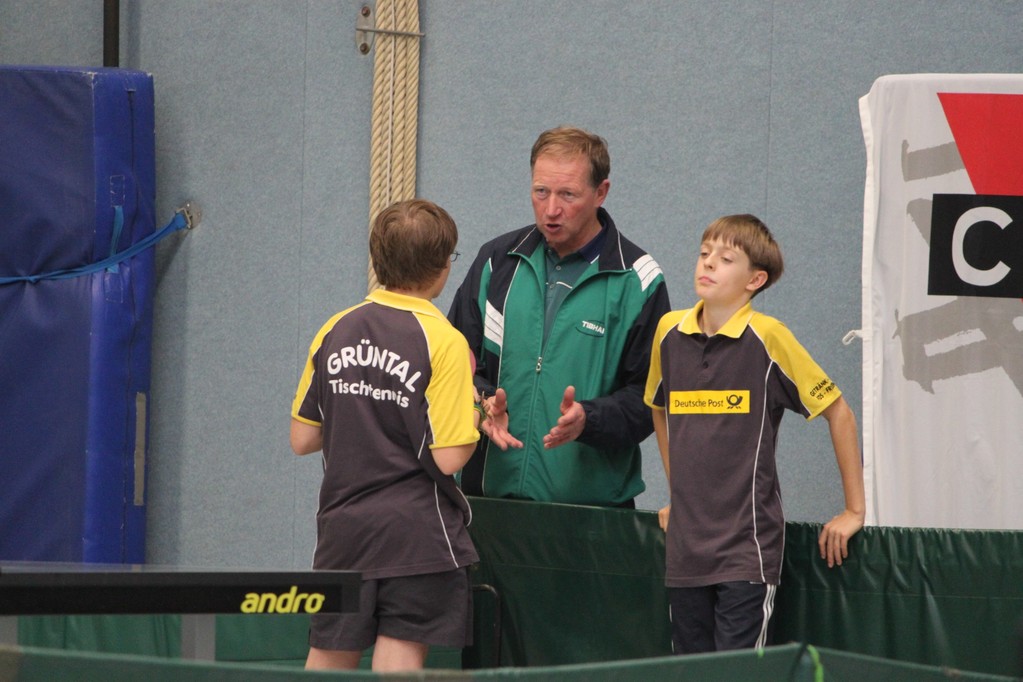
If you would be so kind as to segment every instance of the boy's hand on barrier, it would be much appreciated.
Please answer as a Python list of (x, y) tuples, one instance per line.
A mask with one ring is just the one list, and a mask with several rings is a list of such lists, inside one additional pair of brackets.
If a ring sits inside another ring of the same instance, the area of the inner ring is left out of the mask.
[(821, 558), (827, 561), (829, 568), (842, 564), (843, 559), (848, 557), (848, 540), (864, 526), (864, 514), (858, 514), (847, 509), (830, 520), (823, 528), (818, 541)]

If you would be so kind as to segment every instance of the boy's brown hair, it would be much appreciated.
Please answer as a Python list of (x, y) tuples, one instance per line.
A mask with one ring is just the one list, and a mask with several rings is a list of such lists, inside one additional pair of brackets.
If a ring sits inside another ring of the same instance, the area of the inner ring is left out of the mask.
[(415, 199), (395, 203), (380, 212), (374, 221), (369, 240), (369, 249), (375, 273), (380, 284), (390, 289), (417, 289), (431, 284), (448, 265), (458, 239), (457, 228), (452, 218), (443, 208), (427, 200)]
[(704, 232), (701, 242), (719, 240), (742, 251), (750, 258), (752, 269), (765, 271), (767, 275), (766, 281), (753, 295), (765, 290), (780, 278), (784, 270), (784, 263), (780, 248), (768, 227), (754, 215), (748, 214), (722, 216), (711, 223)]
[(596, 188), (610, 175), (610, 158), (606, 141), (601, 137), (576, 127), (563, 126), (544, 131), (537, 139), (532, 148), (529, 168), (533, 168), (538, 157), (545, 154), (561, 158), (582, 155), (589, 160), (591, 171), (591, 185)]

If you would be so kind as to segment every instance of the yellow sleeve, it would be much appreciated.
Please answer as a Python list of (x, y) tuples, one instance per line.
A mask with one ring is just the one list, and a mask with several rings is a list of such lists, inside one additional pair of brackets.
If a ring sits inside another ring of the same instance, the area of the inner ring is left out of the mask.
[(319, 329), (312, 342), (309, 349), (306, 362), (293, 400), (291, 412), (292, 418), (309, 425), (318, 426), (322, 425), (320, 420), (310, 417), (311, 412), (308, 406), (303, 416), (302, 410), (303, 406), (310, 397), (313, 377), (315, 373), (314, 358), (322, 344), (325, 336), (331, 331), (341, 317), (353, 308), (349, 308), (334, 315)]
[(424, 316), (422, 320), (430, 342), (432, 377), (426, 389), (428, 408), (428, 417), (433, 434), (432, 448), (471, 444), (479, 441), (479, 433), (475, 426), (473, 382), (469, 347), (464, 337), (444, 319)]
[(684, 311), (669, 311), (659, 320), (653, 340), (650, 357), (650, 362), (644, 395), (644, 403), (651, 408), (661, 410), (665, 409), (664, 404), (657, 404), (655, 401), (660, 393), (662, 382), (661, 347), (662, 340), (671, 330), (678, 325), (680, 318)]

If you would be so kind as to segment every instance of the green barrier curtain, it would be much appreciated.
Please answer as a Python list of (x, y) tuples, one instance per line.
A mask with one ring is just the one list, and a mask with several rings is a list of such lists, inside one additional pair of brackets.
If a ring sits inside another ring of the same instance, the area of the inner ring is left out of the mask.
[[(801, 642), (883, 658), (1002, 675), (1020, 675), (1020, 647), (1017, 625), (1023, 617), (1023, 532), (942, 530), (867, 527), (852, 540), (849, 559), (840, 568), (828, 569), (817, 553), (818, 524), (787, 523), (785, 565), (776, 603), (774, 643)], [(654, 513), (473, 498), (474, 523), (469, 527), (482, 559), (475, 581), (493, 584), (502, 597), (501, 665), (554, 665), (666, 655), (670, 650), (670, 636), (663, 578), (664, 540)]]
[[(936, 682), (947, 680), (962, 682), (1006, 682), (1010, 678), (888, 661), (796, 644), (752, 651), (553, 667), (513, 668), (474, 671), (430, 670), (414, 674), (381, 676), (363, 671), (329, 674), (330, 679), (357, 681), (386, 680), (393, 682), (408, 680), (499, 682), (506, 680), (545, 682), (733, 682), (861, 682), (865, 680), (884, 680), (888, 682)], [(50, 682), (54, 680), (74, 680), (78, 682), (110, 682), (114, 680), (144, 680), (148, 682), (283, 682), (326, 678), (326, 674), (264, 665), (221, 663), (201, 663), (133, 656), (0, 647), (0, 682)]]
[[(884, 659), (998, 675), (1023, 674), (1018, 628), (1023, 618), (1023, 532), (866, 528), (852, 540), (850, 557), (841, 568), (828, 569), (817, 553), (817, 524), (787, 524), (785, 567), (776, 603), (774, 641), (802, 643)], [(482, 560), (474, 572), (476, 612), (475, 643), (463, 657), (465, 668), (556, 666), (660, 657), (670, 654), (670, 633), (663, 577), (664, 539), (654, 513), (473, 498), (474, 518), (470, 530)], [(19, 642), (23, 645), (176, 656), (180, 647), (177, 616), (21, 618)], [(302, 661), (306, 650), (306, 621), (286, 616), (221, 616), (217, 626), (218, 660)], [(439, 665), (457, 667), (457, 656), (449, 655)]]
[[(651, 657), (671, 654), (667, 601), (663, 583), (664, 561), (664, 537), (653, 514), (622, 510), (472, 498), (473, 521), (469, 528), (481, 558), (474, 582), (491, 584), (499, 591), (502, 608), (501, 665), (536, 666)], [(489, 634), (475, 629), (482, 642), (489, 641)]]
[(829, 569), (818, 557), (816, 542), (819, 524), (789, 524), (787, 528), (785, 563), (776, 605), (775, 641), (797, 641), (884, 658), (1005, 675), (1021, 675), (1018, 625), (1023, 617), (1023, 532), (867, 527), (852, 540), (849, 559), (839, 569)]

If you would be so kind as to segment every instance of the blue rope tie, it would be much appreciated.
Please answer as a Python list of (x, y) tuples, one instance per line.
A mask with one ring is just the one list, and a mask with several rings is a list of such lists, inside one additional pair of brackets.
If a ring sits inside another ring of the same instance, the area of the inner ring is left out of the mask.
[[(132, 257), (153, 246), (170, 234), (186, 227), (191, 227), (190, 220), (184, 210), (179, 210), (171, 221), (164, 227), (118, 253), (113, 253), (108, 257), (97, 262), (70, 269), (54, 271), (42, 274), (4, 277), (0, 277), (0, 285), (21, 282), (35, 283), (44, 280), (55, 280), (68, 279), (90, 274), (106, 269), (110, 272), (114, 272), (118, 264)], [(115, 222), (119, 216), (115, 215)]]

